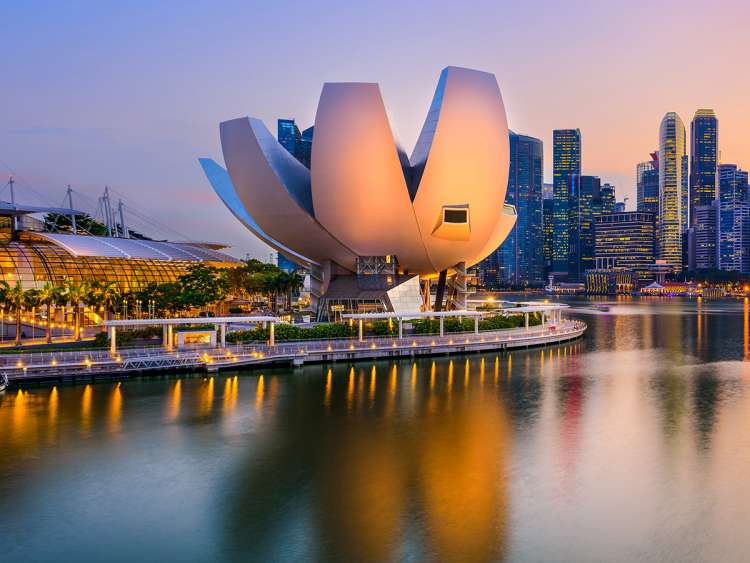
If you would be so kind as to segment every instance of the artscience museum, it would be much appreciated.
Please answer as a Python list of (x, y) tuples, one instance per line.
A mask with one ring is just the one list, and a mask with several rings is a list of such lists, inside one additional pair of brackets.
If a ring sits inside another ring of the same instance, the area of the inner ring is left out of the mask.
[[(225, 167), (208, 158), (199, 160), (213, 188), (238, 220), (280, 254), (310, 270), (312, 302), (319, 319), (331, 318), (333, 311), (363, 311), (465, 308), (467, 269), (495, 250), (511, 231), (516, 219), (514, 207), (504, 204), (508, 175), (508, 129), (504, 103), (494, 74), (457, 67), (443, 69), (418, 140), (410, 157), (396, 144), (377, 83), (326, 83), (323, 87), (315, 119), (309, 169), (282, 146), (259, 118), (241, 117), (220, 123), (220, 135)], [(437, 285), (434, 296), (429, 284)]]

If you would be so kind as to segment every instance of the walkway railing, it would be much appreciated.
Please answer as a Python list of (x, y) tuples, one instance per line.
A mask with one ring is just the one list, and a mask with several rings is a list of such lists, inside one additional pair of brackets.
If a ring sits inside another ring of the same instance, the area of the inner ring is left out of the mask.
[(271, 346), (266, 343), (229, 344), (224, 347), (198, 346), (180, 350), (168, 351), (161, 347), (122, 348), (114, 356), (106, 349), (78, 351), (36, 352), (20, 354), (0, 354), (0, 371), (7, 373), (11, 379), (22, 379), (54, 374), (107, 373), (183, 367), (187, 368), (214, 365), (221, 367), (237, 364), (264, 363), (280, 359), (289, 360), (326, 356), (349, 352), (355, 357), (366, 352), (394, 350), (406, 355), (409, 349), (444, 349), (468, 347), (472, 349), (520, 347), (561, 341), (580, 336), (586, 328), (585, 322), (566, 318), (555, 327), (545, 326), (475, 332), (447, 333), (443, 336), (435, 335), (413, 335), (402, 338), (387, 336), (365, 337), (361, 342), (356, 338), (286, 342)]

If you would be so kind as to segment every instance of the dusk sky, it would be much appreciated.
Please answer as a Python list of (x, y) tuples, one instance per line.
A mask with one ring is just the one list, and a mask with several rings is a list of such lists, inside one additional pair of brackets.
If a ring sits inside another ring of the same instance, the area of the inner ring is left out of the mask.
[(541, 138), (545, 146), (545, 178), (552, 178), (552, 129), (580, 127), (583, 141), (583, 170), (616, 185), (618, 199), (629, 196), (628, 208), (635, 207), (635, 166), (657, 147), (659, 122), (666, 111), (678, 111), (687, 128), (697, 107), (714, 108), (719, 119), (721, 160), (750, 168), (750, 74), (746, 68), (750, 45), (750, 8), (740, 0), (723, 1), (523, 2), (283, 2), (2, 2), (3, 55), (0, 59), (0, 176), (16, 175), (20, 193), (30, 187), (60, 204), (66, 183), (95, 198), (106, 184), (129, 197), (142, 211), (194, 239), (228, 242), (234, 254), (268, 258), (268, 250), (239, 224), (214, 195), (196, 160), (207, 155), (222, 163), (218, 131), (219, 121), (246, 115), (262, 118), (274, 133), (276, 117), (295, 117), (302, 129), (311, 125), (323, 81), (379, 82), (396, 138), (410, 153), (426, 113), (441, 69), (451, 64), (489, 71), (497, 75), (512, 130)]

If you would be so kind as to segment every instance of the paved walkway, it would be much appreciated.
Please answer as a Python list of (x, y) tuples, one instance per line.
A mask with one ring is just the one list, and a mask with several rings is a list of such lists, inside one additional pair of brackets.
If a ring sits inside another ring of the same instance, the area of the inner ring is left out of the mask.
[(370, 337), (362, 340), (345, 339), (286, 342), (271, 346), (267, 344), (243, 344), (220, 347), (200, 347), (169, 352), (161, 347), (143, 348), (123, 348), (113, 356), (105, 349), (84, 351), (34, 352), (20, 354), (0, 354), (0, 370), (8, 375), (11, 381), (92, 379), (97, 375), (114, 375), (145, 371), (172, 369), (204, 369), (209, 371), (242, 366), (262, 365), (281, 362), (297, 364), (340, 360), (353, 361), (362, 359), (499, 350), (554, 344), (583, 336), (587, 325), (579, 320), (565, 319), (554, 327), (540, 326), (492, 331), (447, 334), (441, 337), (437, 335), (416, 335), (402, 338), (392, 337)]

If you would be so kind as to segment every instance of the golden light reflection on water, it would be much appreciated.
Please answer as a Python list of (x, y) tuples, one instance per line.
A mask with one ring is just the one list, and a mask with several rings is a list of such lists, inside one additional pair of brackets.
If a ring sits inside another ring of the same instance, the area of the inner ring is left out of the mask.
[(48, 411), (48, 424), (49, 432), (48, 441), (51, 443), (56, 443), (57, 435), (59, 404), (59, 393), (56, 385), (51, 390), (49, 394), (47, 409)]
[(168, 410), (168, 414), (167, 419), (171, 422), (177, 421), (180, 415), (182, 391), (182, 380), (178, 379), (173, 384), (169, 393)]
[(354, 367), (351, 367), (349, 372), (347, 388), (347, 410), (351, 412), (353, 405), (354, 392), (355, 380), (355, 371)]
[(330, 367), (327, 372), (326, 378), (325, 391), (325, 395), (324, 404), (327, 410), (330, 410), (331, 404), (332, 380), (332, 375), (333, 373)]
[(87, 384), (84, 388), (81, 400), (81, 421), (80, 428), (83, 433), (88, 433), (91, 427), (91, 410), (93, 390), (91, 385)]
[(238, 376), (228, 377), (225, 382), (223, 397), (223, 412), (228, 413), (234, 411), (237, 405), (238, 395)]
[(369, 394), (369, 401), (372, 402), (375, 397), (375, 391), (377, 374), (375, 365), (373, 365), (371, 369), (370, 381)]
[(203, 381), (199, 391), (198, 416), (201, 417), (207, 417), (211, 415), (213, 409), (214, 399), (214, 392), (215, 380), (213, 376)]
[(122, 397), (121, 384), (118, 382), (113, 388), (110, 395), (107, 416), (108, 430), (113, 433), (119, 432), (121, 430), (122, 410), (122, 404), (123, 400)]
[(265, 384), (264, 375), (259, 375), (256, 386), (256, 395), (255, 404), (256, 410), (260, 412), (262, 408), (264, 398), (265, 388)]

